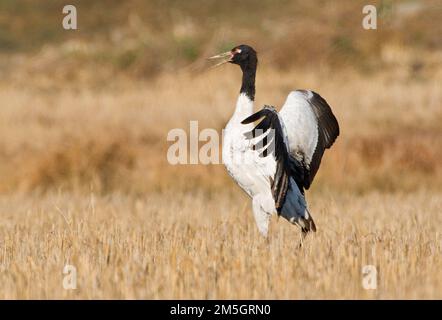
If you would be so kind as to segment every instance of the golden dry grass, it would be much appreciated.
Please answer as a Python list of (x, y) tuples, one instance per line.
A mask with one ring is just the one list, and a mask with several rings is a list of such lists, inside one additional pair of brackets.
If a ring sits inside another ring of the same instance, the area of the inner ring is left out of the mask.
[[(441, 262), (441, 162), (441, 89), (435, 82), (440, 73), (427, 80), (399, 79), (393, 83), (386, 74), (368, 78), (355, 74), (321, 77), (319, 73), (300, 72), (290, 73), (273, 72), (263, 64), (263, 69), (258, 76), (258, 105), (270, 101), (281, 104), (289, 88), (308, 87), (319, 90), (332, 105), (341, 124), (342, 134), (334, 148), (327, 152), (320, 173), (307, 197), (319, 230), (299, 249), (299, 230), (282, 220), (272, 222), (270, 239), (262, 240), (257, 231), (246, 198), (232, 182), (221, 165), (171, 166), (166, 161), (166, 132), (173, 127), (188, 128), (188, 120), (200, 120), (200, 126), (221, 129), (232, 110), (239, 82), (238, 70), (227, 68), (191, 76), (185, 73), (173, 77), (164, 76), (153, 82), (139, 84), (127, 81), (97, 91), (86, 88), (46, 91), (37, 87), (19, 88), (11, 84), (2, 84), (1, 99), (9, 102), (1, 109), (2, 165), (0, 214), (1, 218), (0, 298), (348, 298), (441, 298), (442, 279)], [(361, 267), (369, 264), (378, 267), (378, 290), (363, 290)], [(78, 289), (71, 291), (62, 289), (63, 266), (73, 264), (78, 270)]]
[[(442, 243), (440, 231), (441, 194), (419, 191), (412, 194), (383, 194), (375, 192), (359, 197), (343, 194), (337, 195), (330, 193), (308, 197), (319, 228), (318, 233), (308, 239), (302, 249), (298, 249), (299, 233), (285, 221), (272, 222), (270, 239), (265, 240), (258, 234), (251, 214), (242, 212), (244, 198), (240, 195), (235, 196), (217, 195), (209, 198), (203, 193), (176, 193), (150, 194), (137, 198), (116, 194), (98, 198), (63, 194), (55, 194), (36, 199), (25, 197), (1, 197), (0, 209), (2, 213), (1, 298), (115, 298), (119, 299), (146, 298), (252, 299), (385, 298), (390, 299), (441, 298), (442, 275), (440, 271)], [(378, 270), (378, 290), (363, 290), (361, 268), (365, 265), (375, 265)], [(64, 290), (62, 286), (64, 264), (76, 265), (78, 274), (76, 290)]]
[[(204, 9), (197, 1), (170, 3), (171, 10), (164, 10), (164, 2), (144, 2), (136, 0), (116, 5), (103, 16), (103, 3), (78, 2), (82, 13), (86, 8), (90, 14), (82, 16), (80, 32), (67, 35), (54, 27), (59, 15), (58, 1), (38, 8), (27, 1), (3, 3), (0, 25), (24, 3), (22, 15), (15, 16), (0, 37), (0, 298), (93, 298), (227, 298), (340, 299), (344, 298), (391, 299), (442, 298), (442, 125), (442, 58), (439, 35), (441, 11), (437, 1), (428, 1), (416, 11), (403, 0), (390, 11), (391, 1), (381, 1), (385, 18), (376, 34), (360, 30), (360, 2), (347, 1), (339, 6), (325, 6), (295, 1), (284, 12), (268, 0), (262, 8), (250, 9), (250, 21), (240, 18), (248, 4), (231, 14), (230, 2), (211, 1)], [(264, 240), (256, 230), (248, 199), (230, 179), (222, 165), (171, 165), (166, 161), (167, 132), (174, 127), (188, 129), (190, 120), (199, 120), (199, 128), (214, 128), (220, 132), (231, 115), (239, 88), (240, 71), (233, 66), (207, 71), (202, 58), (233, 42), (256, 42), (261, 57), (257, 80), (257, 108), (268, 103), (280, 108), (289, 91), (298, 88), (314, 89), (327, 99), (340, 122), (341, 134), (333, 148), (326, 153), (315, 181), (306, 198), (319, 230), (299, 248), (299, 230), (282, 219), (272, 218), (270, 237)], [(362, 289), (362, 266), (375, 265), (378, 271), (378, 289)], [(66, 264), (74, 265), (78, 272), (77, 290), (63, 290), (63, 269)]]

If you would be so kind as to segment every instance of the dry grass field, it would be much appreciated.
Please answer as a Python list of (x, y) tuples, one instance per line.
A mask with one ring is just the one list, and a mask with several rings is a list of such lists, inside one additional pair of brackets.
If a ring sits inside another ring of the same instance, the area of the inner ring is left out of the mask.
[[(189, 130), (189, 120), (199, 120), (199, 129), (212, 128), (221, 131), (233, 110), (240, 83), (240, 71), (231, 66), (208, 70), (203, 58), (229, 44), (204, 38), (185, 17), (198, 6), (191, 0), (188, 7), (176, 9), (172, 15), (183, 24), (175, 24), (175, 36), (164, 27), (157, 30), (133, 17), (120, 24), (124, 40), (113, 56), (102, 56), (107, 44), (81, 30), (81, 21), (101, 35), (102, 30), (92, 24), (90, 16), (79, 22), (80, 37), (63, 41), (63, 35), (55, 33), (48, 43), (38, 46), (23, 36), (23, 42), (0, 35), (0, 298), (5, 299), (111, 299), (237, 299), (442, 299), (442, 44), (433, 34), (440, 26), (423, 19), (409, 17), (411, 30), (421, 30), (419, 45), (413, 46), (413, 32), (398, 32), (392, 24), (389, 32), (363, 37), (357, 32), (347, 35), (349, 40), (356, 39), (357, 55), (351, 49), (341, 57), (332, 51), (306, 43), (306, 49), (315, 63), (305, 64), (295, 45), (303, 27), (307, 30), (325, 17), (324, 27), (312, 30), (327, 39), (340, 30), (338, 9), (329, 7), (297, 23), (288, 43), (276, 32), (288, 32), (283, 23), (263, 25), (254, 33), (248, 25), (240, 25), (244, 36), (240, 39), (225, 25), (239, 18), (233, 14), (225, 23), (223, 31), (214, 31), (214, 36), (245, 43), (250, 36), (255, 45), (263, 37), (276, 47), (262, 50), (257, 79), (257, 108), (266, 103), (281, 107), (290, 89), (312, 88), (328, 100), (340, 122), (341, 134), (333, 148), (327, 151), (307, 199), (318, 228), (299, 249), (300, 231), (284, 220), (273, 216), (269, 238), (264, 240), (257, 231), (246, 195), (231, 181), (222, 165), (170, 165), (166, 159), (168, 131), (174, 128)], [(128, 55), (120, 52), (137, 44), (133, 26), (141, 23), (143, 35), (152, 35), (152, 44)], [(377, 267), (377, 290), (364, 290), (362, 268), (365, 264)], [(64, 265), (74, 265), (77, 270), (77, 289), (63, 289)], [(121, 22), (127, 10), (133, 13), (141, 2), (133, 1), (117, 14), (99, 18), (107, 24)], [(163, 54), (173, 46), (167, 36), (179, 38), (182, 33), (188, 41), (175, 43), (178, 58)], [(376, 48), (374, 61), (365, 66), (365, 46)], [(37, 26), (32, 39), (42, 37), (51, 19)], [(9, 29), (21, 35), (23, 24), (20, 16)], [(143, 54), (156, 54), (164, 68), (155, 69), (155, 59), (146, 59)], [(158, 32), (167, 39), (162, 46), (153, 35)], [(349, 1), (343, 1), (344, 14), (353, 10)], [(284, 64), (288, 58), (302, 62), (288, 66)], [(436, 17), (442, 17), (442, 10), (429, 10)], [(41, 9), (32, 9), (38, 23)], [(201, 19), (203, 27), (214, 25)], [(144, 11), (159, 9), (154, 4)], [(251, 12), (251, 18), (263, 15)], [(7, 1), (10, 11), (15, 5)], [(228, 10), (222, 6), (219, 15)], [(6, 20), (0, 13), (0, 24)], [(269, 11), (270, 20), (276, 13)], [(326, 29), (332, 23), (336, 29)]]
[[(440, 195), (423, 191), (412, 194), (388, 194), (372, 193), (359, 197), (329, 193), (309, 197), (320, 230), (306, 242), (302, 249), (297, 248), (299, 236), (292, 226), (282, 221), (272, 224), (272, 233), (268, 240), (261, 239), (249, 213), (241, 215), (244, 199), (220, 194), (209, 198), (204, 194), (175, 193), (149, 194), (142, 198), (113, 194), (106, 197), (88, 197), (60, 193), (39, 198), (17, 197), (1, 200), (2, 231), (2, 298), (118, 298), (161, 298), (165, 299), (176, 298), (222, 299), (247, 298), (291, 299), (302, 298), (385, 298), (390, 299), (441, 298), (441, 238), (437, 239), (440, 220)], [(361, 267), (366, 264), (374, 265), (379, 269), (377, 290), (363, 290)], [(64, 264), (76, 265), (78, 276), (76, 290), (64, 290), (62, 286)]]

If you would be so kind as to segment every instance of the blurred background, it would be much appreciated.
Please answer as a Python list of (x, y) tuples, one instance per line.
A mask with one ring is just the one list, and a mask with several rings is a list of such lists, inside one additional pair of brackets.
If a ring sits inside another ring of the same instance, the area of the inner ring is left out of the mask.
[[(440, 0), (367, 1), (209, 0), (130, 0), (124, 1), (0, 0), (0, 241), (4, 254), (0, 255), (2, 297), (174, 298), (244, 298), (441, 297), (440, 253), (442, 167), (442, 4)], [(285, 244), (272, 251), (263, 245), (258, 254), (247, 251), (258, 238), (250, 211), (241, 211), (247, 201), (221, 165), (170, 165), (166, 159), (168, 131), (176, 127), (189, 131), (189, 120), (199, 120), (199, 129), (214, 128), (221, 132), (233, 112), (241, 81), (240, 69), (229, 64), (212, 70), (206, 58), (245, 42), (258, 50), (259, 63), (255, 109), (269, 103), (279, 109), (292, 89), (313, 89), (329, 102), (340, 124), (341, 134), (334, 146), (325, 153), (320, 170), (307, 196), (320, 231), (314, 245), (299, 255), (285, 240), (296, 235), (293, 227), (280, 221), (270, 243)], [(53, 274), (59, 274), (64, 262), (74, 262), (88, 272), (81, 289), (73, 295), (62, 290)], [(359, 269), (365, 261), (381, 267), (386, 279), (382, 290), (371, 295), (360, 288)], [(374, 3), (378, 13), (377, 30), (362, 29), (362, 7)], [(63, 30), (63, 7), (67, 4), (76, 5), (78, 30)], [(378, 247), (375, 263), (360, 250), (364, 240)], [(232, 243), (245, 243), (247, 238), (251, 245), (237, 250), (231, 249)], [(296, 274), (288, 267), (297, 265)], [(339, 244), (343, 249), (334, 253)]]
[(260, 65), (258, 76), (257, 104), (270, 103), (280, 107), (289, 91), (298, 88), (309, 88), (320, 92), (334, 108), (342, 127), (342, 136), (320, 173), (317, 183), (345, 187), (394, 189), (441, 186), (441, 91), (442, 5), (440, 1), (377, 1), (378, 30), (366, 30), (361, 27), (363, 1), (259, 1), (155, 1), (75, 1), (78, 18), (78, 30), (63, 30), (62, 23), (64, 2), (55, 0), (33, 1), (0, 1), (0, 73), (1, 97), (0, 188), (2, 192), (44, 190), (55, 188), (93, 188), (105, 192), (114, 189), (139, 192), (178, 185), (183, 177), (187, 187), (216, 188), (216, 183), (202, 181), (206, 172), (220, 172), (220, 185), (227, 180), (217, 167), (198, 167), (170, 168), (165, 161), (166, 133), (173, 127), (188, 129), (188, 120), (200, 120), (200, 128), (207, 126), (222, 130), (233, 109), (240, 82), (240, 73), (231, 66), (207, 71), (206, 57), (244, 43), (254, 46), (259, 53)]

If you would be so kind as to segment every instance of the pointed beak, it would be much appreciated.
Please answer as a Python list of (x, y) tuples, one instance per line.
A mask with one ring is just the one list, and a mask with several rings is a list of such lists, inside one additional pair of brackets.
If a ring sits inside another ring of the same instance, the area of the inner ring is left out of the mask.
[(207, 58), (210, 60), (222, 59), (222, 60), (210, 68), (214, 68), (231, 61), (231, 59), (233, 56), (232, 52), (230, 51), (223, 53)]

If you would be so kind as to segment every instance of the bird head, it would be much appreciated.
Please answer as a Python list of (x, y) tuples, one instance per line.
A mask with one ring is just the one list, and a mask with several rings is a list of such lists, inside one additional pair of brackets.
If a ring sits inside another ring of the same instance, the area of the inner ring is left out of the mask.
[(229, 51), (211, 57), (208, 59), (220, 59), (222, 60), (213, 66), (217, 67), (228, 62), (229, 63), (236, 64), (240, 66), (242, 70), (249, 68), (256, 68), (257, 64), (257, 54), (255, 50), (251, 47), (243, 44), (235, 47)]

